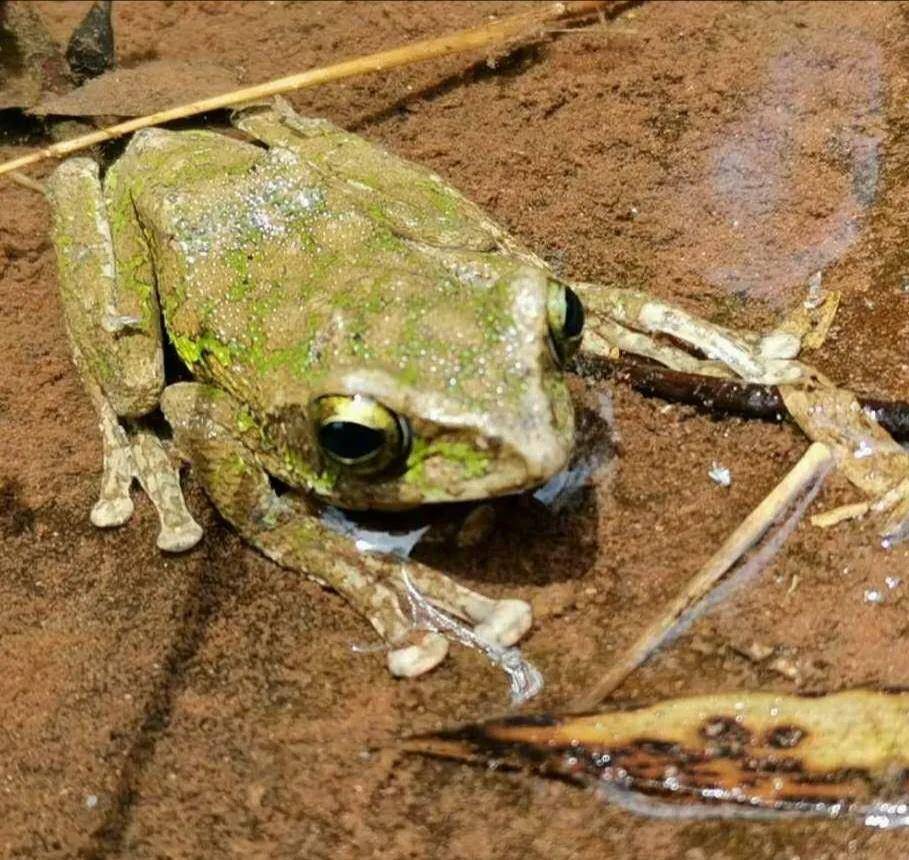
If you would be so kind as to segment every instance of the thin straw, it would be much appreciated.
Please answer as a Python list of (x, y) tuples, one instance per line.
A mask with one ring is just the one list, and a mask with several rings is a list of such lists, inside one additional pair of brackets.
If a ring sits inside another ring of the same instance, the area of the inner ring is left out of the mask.
[(34, 151), (0, 165), (0, 174), (8, 173), (49, 158), (59, 158), (90, 146), (110, 140), (140, 129), (195, 115), (362, 74), (379, 71), (460, 52), (482, 48), (527, 34), (545, 23), (601, 9), (604, 0), (575, 0), (575, 2), (558, 2), (476, 28), (459, 31), (445, 36), (416, 42), (397, 48), (360, 57), (197, 101), (133, 119)]

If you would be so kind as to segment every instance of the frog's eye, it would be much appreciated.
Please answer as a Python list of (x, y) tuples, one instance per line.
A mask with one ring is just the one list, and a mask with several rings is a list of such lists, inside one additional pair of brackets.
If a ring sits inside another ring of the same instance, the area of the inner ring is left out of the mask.
[(320, 398), (315, 402), (317, 436), (321, 451), (333, 461), (361, 474), (375, 474), (402, 460), (409, 445), (410, 433), (406, 421), (375, 401), (363, 396), (329, 395)]
[(574, 291), (564, 285), (551, 281), (549, 287), (547, 310), (551, 345), (560, 364), (564, 364), (576, 353), (582, 340), (585, 316), (583, 305)]

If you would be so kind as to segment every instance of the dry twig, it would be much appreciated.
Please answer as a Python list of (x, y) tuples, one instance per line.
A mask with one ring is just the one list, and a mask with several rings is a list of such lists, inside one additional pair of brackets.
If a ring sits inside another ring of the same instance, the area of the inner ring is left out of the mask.
[(643, 664), (680, 616), (710, 591), (728, 571), (764, 534), (776, 518), (788, 508), (796, 498), (831, 462), (833, 455), (830, 449), (822, 443), (813, 443), (795, 466), (735, 530), (710, 559), (663, 611), (645, 630), (630, 649), (626, 651), (589, 693), (576, 704), (577, 709), (583, 711), (593, 710), (638, 667)]
[(379, 71), (456, 53), (484, 48), (528, 35), (547, 23), (598, 10), (603, 6), (602, 0), (574, 0), (574, 2), (558, 2), (476, 28), (459, 31), (445, 36), (416, 42), (394, 49), (360, 57), (212, 97), (127, 121), (34, 151), (0, 165), (0, 174), (8, 173), (49, 158), (59, 158), (88, 147), (122, 136), (140, 129), (301, 89), (362, 74)]
[(42, 194), (44, 194), (46, 189), (42, 183), (18, 171), (9, 171), (9, 176), (11, 180), (21, 186)]

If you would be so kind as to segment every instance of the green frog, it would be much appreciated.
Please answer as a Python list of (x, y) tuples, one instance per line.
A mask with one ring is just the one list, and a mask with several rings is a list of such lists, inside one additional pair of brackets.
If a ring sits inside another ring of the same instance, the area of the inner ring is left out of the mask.
[[(90, 519), (98, 527), (121, 526), (132, 514), (131, 485), (136, 478), (159, 511), (159, 548), (176, 553), (196, 545), (203, 533), (185, 505), (174, 450), (189, 465), (220, 514), (250, 543), (270, 558), (340, 592), (367, 618), (388, 646), (387, 665), (396, 676), (416, 676), (436, 666), (446, 655), (449, 641), (437, 631), (418, 629), (403, 600), (413, 586), (434, 605), (470, 624), (484, 641), (510, 647), (531, 627), (531, 608), (524, 600), (490, 599), (417, 562), (364, 552), (319, 515), (325, 503), (347, 510), (400, 510), (426, 504), (485, 499), (538, 487), (564, 468), (573, 448), (573, 410), (562, 371), (581, 341), (585, 313), (576, 293), (537, 258), (439, 177), (323, 120), (301, 118), (283, 101), (245, 108), (233, 117), (242, 138), (205, 131), (140, 130), (102, 179), (95, 161), (77, 157), (61, 164), (49, 182), (62, 304), (76, 365), (98, 413), (103, 445), (103, 483)], [(186, 370), (180, 382), (165, 377), (164, 344), (169, 341)]]

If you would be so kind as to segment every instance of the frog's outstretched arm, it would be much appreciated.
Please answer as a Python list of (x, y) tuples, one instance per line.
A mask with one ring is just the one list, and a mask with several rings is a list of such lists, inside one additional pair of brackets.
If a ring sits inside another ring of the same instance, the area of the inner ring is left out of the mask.
[[(99, 500), (92, 510), (92, 523), (101, 527), (123, 524), (134, 511), (129, 488), (136, 477), (153, 501), (161, 520), (158, 547), (172, 551), (185, 550), (199, 541), (202, 532), (185, 507), (176, 470), (157, 437), (142, 428), (141, 417), (156, 408), (164, 382), (160, 319), (150, 273), (142, 271), (138, 246), (142, 241), (129, 199), (113, 200), (119, 217), (109, 218), (113, 199), (104, 200), (97, 163), (85, 158), (66, 161), (55, 172), (47, 185), (54, 215), (53, 240), (57, 251), (61, 300), (77, 368), (99, 415), (105, 464)], [(116, 259), (137, 261), (120, 271)]]
[(426, 566), (360, 553), (349, 538), (334, 532), (307, 510), (301, 498), (291, 495), (279, 497), (271, 487), (267, 475), (250, 450), (235, 436), (241, 411), (228, 393), (197, 383), (178, 383), (165, 389), (160, 403), (182, 453), (192, 461), (195, 474), (219, 511), (244, 538), (277, 563), (302, 572), (341, 593), (364, 616), (391, 647), (387, 662), (393, 674), (410, 677), (421, 674), (436, 666), (447, 654), (448, 641), (438, 633), (417, 630), (402, 610), (399, 595), (404, 571), (432, 603), (477, 624), (476, 633), (504, 645), (516, 641), (530, 626), (530, 609), (522, 600), (490, 600), (456, 584)]
[[(585, 336), (584, 350), (608, 356), (612, 348), (653, 359), (675, 371), (711, 376), (734, 376), (746, 381), (770, 385), (799, 382), (812, 378), (812, 370), (794, 359), (801, 347), (801, 337), (784, 324), (765, 336), (743, 331), (734, 331), (688, 313), (682, 309), (639, 291), (611, 286), (572, 282), (571, 286), (582, 299), (591, 321)], [(654, 339), (651, 335), (665, 335), (706, 355), (708, 361), (696, 356), (675, 345)]]

